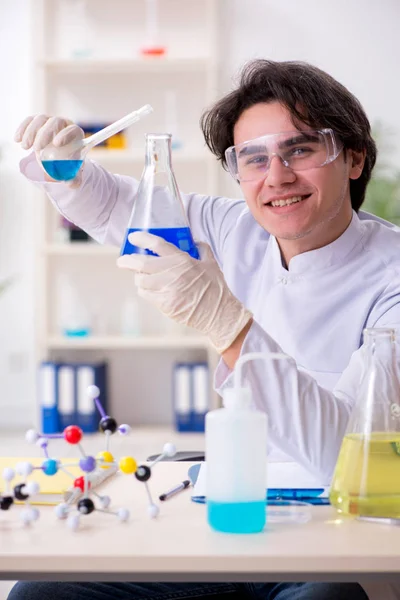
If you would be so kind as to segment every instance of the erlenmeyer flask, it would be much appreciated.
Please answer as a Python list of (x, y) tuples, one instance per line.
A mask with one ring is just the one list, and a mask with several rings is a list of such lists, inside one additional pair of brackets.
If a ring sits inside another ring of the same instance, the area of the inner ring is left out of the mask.
[(359, 387), (356, 402), (342, 443), (331, 486), (330, 501), (341, 513), (353, 515), (400, 517), (400, 385), (397, 344), (394, 329), (365, 329), (364, 333), (365, 353), (365, 364)]
[(143, 249), (131, 244), (128, 239), (129, 234), (136, 231), (145, 231), (161, 237), (189, 254), (194, 258), (199, 259), (199, 254), (192, 237), (172, 167), (171, 156), (171, 134), (164, 133), (160, 134), (146, 134), (146, 144), (145, 165), (134, 202), (133, 208), (121, 251), (121, 255), (138, 253), (155, 255), (152, 251)]

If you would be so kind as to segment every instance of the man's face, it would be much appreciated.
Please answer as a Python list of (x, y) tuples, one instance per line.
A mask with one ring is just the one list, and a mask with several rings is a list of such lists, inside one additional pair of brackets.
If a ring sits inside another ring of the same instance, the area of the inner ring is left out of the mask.
[[(355, 174), (351, 155), (345, 162), (343, 151), (333, 162), (323, 166), (300, 171), (294, 171), (283, 165), (279, 157), (273, 157), (265, 178), (257, 181), (241, 182), (241, 186), (250, 211), (261, 226), (279, 240), (307, 240), (307, 250), (330, 242), (332, 228), (344, 231), (351, 220), (351, 205), (349, 187), (349, 178), (360, 174), (362, 169)], [(234, 127), (234, 145), (268, 134), (292, 132), (299, 128), (293, 125), (289, 111), (278, 102), (255, 104), (243, 112)], [(271, 201), (284, 200), (301, 197), (301, 201), (286, 206), (272, 206)], [(313, 128), (303, 124), (301, 130), (306, 131)]]

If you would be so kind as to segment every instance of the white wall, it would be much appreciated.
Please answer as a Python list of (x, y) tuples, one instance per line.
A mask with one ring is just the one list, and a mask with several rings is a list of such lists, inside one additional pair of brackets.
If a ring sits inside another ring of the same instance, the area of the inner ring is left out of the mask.
[[(392, 164), (398, 166), (400, 162), (400, 143), (395, 136), (400, 134), (400, 113), (398, 109), (400, 93), (400, 79), (398, 75), (398, 62), (400, 55), (400, 0), (381, 0), (377, 2), (362, 0), (282, 0), (223, 0), (221, 11), (223, 30), (220, 45), (220, 51), (223, 58), (222, 89), (226, 91), (232, 87), (232, 81), (243, 63), (253, 58), (268, 58), (274, 60), (302, 60), (310, 62), (328, 72), (348, 88), (360, 101), (373, 124), (379, 119), (394, 133), (390, 140), (395, 146)], [(239, 195), (238, 187), (225, 178), (229, 194)]]
[(0, 97), (0, 147), (2, 154), (0, 165), (0, 281), (9, 276), (16, 277), (13, 285), (0, 299), (0, 428), (30, 423), (33, 415), (32, 396), (35, 377), (33, 350), (33, 238), (32, 221), (34, 209), (29, 197), (30, 187), (18, 174), (18, 163), (21, 153), (12, 140), (16, 125), (31, 111), (31, 14), (28, 0), (0, 0), (0, 79), (2, 83)]
[(224, 54), (224, 82), (234, 74), (243, 62), (255, 57), (262, 57), (274, 60), (305, 60), (329, 72), (359, 98), (372, 122), (380, 117), (400, 131), (400, 114), (399, 110), (400, 80), (398, 76), (398, 62), (400, 55), (400, 2), (396, 0), (382, 0), (375, 2), (360, 0), (287, 0), (283, 3), (279, 0), (224, 0), (225, 26), (225, 47), (220, 48)]
[[(246, 60), (256, 57), (267, 57), (277, 60), (307, 60), (328, 71), (350, 89), (362, 102), (372, 122), (380, 118), (400, 133), (400, 115), (398, 109), (400, 90), (397, 63), (400, 52), (400, 37), (397, 30), (400, 19), (400, 3), (396, 0), (381, 0), (377, 3), (360, 0), (285, 0), (220, 0), (222, 29), (220, 43), (222, 90), (230, 89), (232, 76)], [(18, 277), (16, 284), (0, 301), (0, 428), (18, 421), (25, 426), (30, 422), (32, 411), (28, 408), (34, 383), (32, 296), (33, 298), (33, 234), (31, 225), (34, 207), (29, 198), (29, 187), (19, 175), (17, 167), (19, 153), (11, 140), (16, 125), (31, 110), (30, 46), (31, 40), (29, 0), (0, 0), (0, 76), (2, 83), (0, 98), (0, 143), (8, 143), (4, 150), (5, 158), (1, 164), (0, 179), (0, 277), (16, 273)], [(239, 190), (232, 185), (226, 189), (238, 196)]]

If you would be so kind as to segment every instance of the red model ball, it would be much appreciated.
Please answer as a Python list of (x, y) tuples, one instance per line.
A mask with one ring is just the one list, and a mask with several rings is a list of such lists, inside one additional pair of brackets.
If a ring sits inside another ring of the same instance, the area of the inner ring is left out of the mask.
[[(84, 492), (84, 484), (85, 484), (83, 475), (74, 480), (74, 487), (76, 488), (80, 488), (81, 491)], [(89, 483), (88, 481), (88, 489), (90, 489), (91, 485), (90, 481)]]
[(64, 438), (68, 443), (72, 444), (76, 444), (80, 442), (84, 433), (82, 431), (78, 426), (72, 425), (64, 429), (63, 436), (64, 434)]

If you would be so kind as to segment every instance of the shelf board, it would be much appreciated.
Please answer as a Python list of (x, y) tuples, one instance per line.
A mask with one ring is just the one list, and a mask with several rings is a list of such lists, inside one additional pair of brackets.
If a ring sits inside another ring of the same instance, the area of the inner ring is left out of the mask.
[(163, 57), (141, 57), (129, 59), (68, 59), (46, 58), (38, 60), (39, 65), (50, 70), (66, 72), (77, 72), (81, 73), (94, 72), (154, 72), (156, 73), (166, 71), (170, 72), (191, 71), (195, 70), (206, 71), (214, 62), (212, 58), (208, 57), (175, 57), (165, 56)]
[(156, 336), (127, 337), (121, 336), (94, 336), (83, 338), (68, 338), (61, 336), (50, 336), (47, 340), (47, 347), (50, 349), (96, 349), (142, 349), (146, 348), (151, 349), (209, 349), (209, 343), (206, 337), (176, 336), (164, 336), (166, 337)]
[(105, 246), (91, 242), (67, 242), (65, 243), (60, 243), (48, 244), (43, 247), (43, 252), (48, 255), (59, 256), (75, 256), (79, 257), (102, 256), (109, 256), (117, 258), (121, 249), (113, 246)]
[[(108, 150), (100, 148), (94, 148), (88, 155), (89, 158), (99, 162), (122, 164), (131, 163), (144, 163), (144, 155), (143, 151), (121, 150)], [(174, 163), (182, 162), (183, 163), (196, 162), (208, 160), (215, 160), (215, 158), (210, 152), (205, 149), (194, 150), (192, 149), (186, 150), (182, 148), (172, 150), (172, 158)]]

